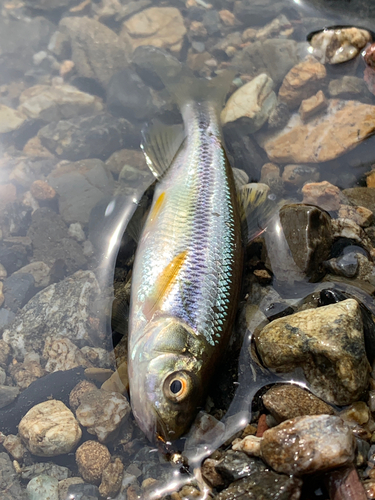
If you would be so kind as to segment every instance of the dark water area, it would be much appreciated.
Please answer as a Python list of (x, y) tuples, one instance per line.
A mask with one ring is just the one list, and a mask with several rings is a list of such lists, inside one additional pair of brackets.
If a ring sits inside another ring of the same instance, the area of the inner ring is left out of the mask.
[[(375, 2), (362, 0), (135, 0), (0, 0), (0, 499), (60, 500), (71, 499), (195, 499), (362, 500), (375, 498), (375, 369), (375, 148)], [(201, 405), (185, 418), (194, 420), (182, 437), (149, 442), (133, 415), (129, 394), (128, 353), (129, 314), (135, 253), (157, 186), (140, 147), (145, 127), (157, 122), (177, 128), (182, 122), (181, 112), (166, 82), (185, 82), (187, 68), (198, 78), (214, 81), (233, 70), (233, 76), (220, 117), (223, 142), (240, 199), (256, 191), (265, 202), (248, 213), (247, 227), (243, 233), (244, 260), (238, 304), (229, 305), (236, 313), (230, 339), (211, 379), (203, 380)]]

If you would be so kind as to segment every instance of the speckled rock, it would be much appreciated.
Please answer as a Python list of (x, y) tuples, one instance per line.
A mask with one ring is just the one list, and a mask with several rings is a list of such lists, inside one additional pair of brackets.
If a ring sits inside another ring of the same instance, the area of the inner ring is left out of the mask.
[(290, 475), (305, 475), (336, 468), (350, 463), (354, 460), (355, 442), (351, 429), (339, 417), (328, 415), (309, 416), (299, 417), (284, 422), (264, 432), (260, 448), (262, 459), (276, 471)]
[(299, 113), (303, 122), (307, 122), (311, 117), (323, 111), (328, 107), (328, 103), (322, 90), (319, 90), (317, 93), (309, 98), (302, 101), (299, 109)]
[(109, 442), (115, 438), (121, 426), (126, 420), (130, 413), (130, 405), (125, 397), (118, 393), (112, 393), (101, 390), (92, 390), (83, 395), (80, 400), (82, 402), (76, 411), (76, 416), (80, 424), (87, 428), (88, 432), (97, 436), (98, 440), (103, 443)]
[(69, 395), (69, 405), (72, 410), (76, 411), (80, 405), (82, 401), (83, 396), (87, 393), (97, 389), (96, 385), (89, 381), (84, 379), (79, 382), (71, 391)]
[(303, 199), (303, 203), (314, 205), (316, 205), (327, 211), (335, 211), (339, 210), (341, 202), (343, 197), (339, 188), (326, 181), (318, 183), (309, 183), (304, 185), (302, 189)]
[(222, 478), (229, 483), (265, 470), (265, 466), (260, 460), (249, 457), (244, 453), (239, 451), (232, 451), (228, 450), (225, 454), (223, 459), (217, 464), (215, 468)]
[(83, 339), (90, 343), (96, 340), (98, 333), (90, 324), (90, 311), (89, 306), (101, 293), (95, 275), (90, 271), (79, 271), (70, 277), (59, 283), (51, 285), (34, 296), (17, 316), (15, 320), (3, 333), (3, 340), (13, 348), (14, 355), (22, 359), (31, 350), (41, 350), (46, 336), (51, 336), (57, 339), (63, 336), (73, 341), (79, 341)]
[(328, 88), (330, 96), (334, 98), (336, 97), (347, 98), (356, 98), (356, 95), (361, 100), (360, 96), (367, 96), (368, 94), (366, 85), (363, 79), (354, 76), (346, 75), (339, 79), (335, 79), (330, 81)]
[(101, 480), (103, 472), (110, 462), (111, 456), (106, 446), (95, 441), (87, 441), (79, 446), (76, 452), (76, 461), (81, 475), (85, 481), (95, 484), (99, 484)]
[(14, 363), (9, 366), (9, 372), (15, 382), (20, 389), (24, 390), (33, 382), (45, 375), (45, 371), (40, 364), (40, 360), (39, 355), (32, 351), (31, 351), (26, 354), (23, 363)]
[(11, 132), (20, 128), (24, 123), (27, 118), (25, 114), (2, 104), (0, 104), (0, 134)]
[(183, 40), (186, 33), (183, 18), (179, 10), (174, 7), (151, 7), (136, 14), (124, 22), (123, 29), (120, 38), (130, 41), (133, 50), (142, 45), (149, 45), (165, 49), (169, 49), (172, 53), (177, 54), (181, 51)]
[(28, 481), (35, 477), (42, 475), (46, 475), (54, 478), (60, 481), (65, 479), (69, 477), (71, 473), (70, 470), (66, 467), (58, 465), (52, 462), (38, 462), (31, 465), (24, 465), (20, 474), (23, 481)]
[(261, 74), (241, 87), (230, 97), (221, 113), (221, 120), (222, 124), (231, 122), (246, 116), (247, 129), (249, 133), (259, 130), (267, 120), (271, 112), (276, 107), (276, 95), (273, 90), (274, 83), (270, 77), (265, 74)]
[(25, 493), (21, 488), (18, 476), (13, 466), (9, 457), (6, 453), (0, 453), (0, 497), (4, 500), (26, 500), (27, 497)]
[(375, 131), (375, 106), (373, 106), (355, 101), (345, 101), (333, 99), (329, 101), (329, 105), (326, 113), (312, 119), (307, 123), (303, 123), (299, 114), (294, 114), (284, 129), (272, 135), (265, 135), (260, 139), (271, 161), (282, 163), (313, 163), (322, 162), (334, 159), (353, 149)]
[(47, 337), (44, 347), (43, 356), (47, 361), (44, 369), (48, 372), (52, 372), (60, 370), (68, 370), (80, 366), (89, 367), (91, 365), (76, 345), (67, 338), (63, 338), (55, 340), (51, 337)]
[(307, 182), (318, 181), (320, 177), (319, 169), (315, 166), (303, 165), (286, 165), (283, 172), (282, 177), (285, 186), (290, 188), (301, 187)]
[(51, 477), (46, 475), (41, 475), (34, 478), (28, 483), (27, 487), (27, 491), (29, 500), (59, 500), (58, 487), (58, 483), (57, 479)]
[(36, 200), (41, 201), (47, 201), (52, 200), (54, 199), (56, 195), (56, 191), (46, 182), (42, 180), (37, 180), (33, 182), (33, 183), (30, 187), (30, 191), (32, 195)]
[(350, 28), (342, 28), (325, 30), (314, 35), (310, 42), (313, 49), (313, 55), (323, 63), (338, 64), (353, 59), (366, 44), (371, 41), (371, 35), (368, 31), (354, 27)]
[(271, 387), (262, 397), (263, 403), (266, 408), (278, 423), (293, 418), (307, 415), (334, 414), (333, 408), (312, 394), (296, 385), (291, 385), (288, 384)]
[(358, 206), (362, 206), (370, 210), (375, 214), (375, 188), (353, 187), (354, 188), (345, 189), (342, 194), (353, 204)]
[(366, 357), (364, 341), (362, 318), (358, 302), (353, 299), (349, 299), (338, 303), (318, 308), (305, 310), (286, 317), (275, 320), (263, 328), (256, 340), (258, 351), (265, 365), (280, 372), (291, 372), (297, 367), (301, 367), (309, 384), (315, 394), (334, 404), (345, 405), (357, 400), (367, 387), (369, 376), (369, 363)]
[(54, 400), (50, 400), (35, 406), (23, 417), (19, 425), (19, 433), (26, 446), (34, 455), (47, 457), (60, 455), (71, 452), (75, 447), (81, 438), (82, 432), (72, 412), (60, 401)]
[(0, 385), (0, 408), (4, 408), (15, 400), (19, 394), (20, 391), (18, 387)]
[(49, 285), (50, 281), (50, 277), (51, 269), (48, 265), (41, 261), (35, 261), (23, 267), (14, 273), (16, 275), (19, 273), (29, 274), (33, 276), (36, 288), (43, 288)]
[(27, 451), (20, 438), (21, 437), (14, 435), (11, 434), (7, 435), (2, 444), (6, 450), (14, 459), (18, 461), (22, 461), (24, 456)]
[(106, 498), (116, 496), (120, 490), (122, 483), (124, 468), (123, 464), (119, 458), (115, 458), (114, 462), (109, 463), (102, 473), (101, 483), (99, 487), (99, 491), (102, 497)]

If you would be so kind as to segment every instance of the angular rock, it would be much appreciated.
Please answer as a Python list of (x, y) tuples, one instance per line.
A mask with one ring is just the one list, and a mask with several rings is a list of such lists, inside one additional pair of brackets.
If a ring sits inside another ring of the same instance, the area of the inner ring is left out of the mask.
[(291, 385), (288, 384), (271, 387), (262, 397), (263, 403), (266, 408), (278, 423), (300, 416), (327, 414), (334, 414), (333, 408), (312, 394), (296, 385)]
[(303, 199), (303, 203), (320, 206), (322, 209), (330, 212), (339, 210), (341, 202), (343, 197), (339, 188), (326, 181), (321, 182), (305, 184), (302, 189)]
[(169, 49), (172, 53), (177, 54), (181, 51), (183, 40), (186, 33), (183, 18), (179, 10), (174, 7), (151, 7), (136, 14), (124, 22), (123, 29), (120, 38), (130, 41), (133, 50), (142, 45), (149, 45), (165, 49)]
[(93, 343), (98, 333), (90, 324), (90, 306), (100, 295), (99, 285), (94, 274), (90, 271), (80, 271), (59, 283), (51, 285), (34, 296), (17, 316), (11, 326), (3, 332), (3, 340), (10, 345), (15, 356), (22, 359), (31, 350), (41, 351), (46, 337), (51, 336), (58, 339), (64, 336), (77, 343), (83, 340), (87, 343)]
[(96, 435), (98, 439), (102, 444), (113, 440), (116, 436), (121, 426), (129, 416), (130, 412), (130, 405), (125, 397), (118, 393), (112, 393), (101, 390), (92, 390), (83, 395), (81, 399), (80, 404), (76, 411), (76, 416), (79, 422), (82, 426), (86, 427), (89, 433)]
[(90, 158), (99, 158), (104, 160), (110, 156), (113, 152), (130, 145), (134, 142), (135, 138), (132, 125), (126, 120), (122, 118), (116, 118), (109, 114), (104, 113), (98, 115), (86, 117), (82, 116), (49, 124), (39, 130), (38, 136), (43, 146), (56, 155), (61, 158), (73, 161)]
[(284, 422), (266, 431), (261, 441), (260, 450), (262, 459), (276, 471), (290, 475), (300, 475), (311, 474), (337, 468), (351, 463), (354, 459), (355, 447), (355, 440), (349, 426), (338, 417), (329, 415), (310, 416), (298, 417)]
[(76, 452), (76, 460), (80, 474), (85, 481), (95, 484), (99, 484), (101, 480), (103, 472), (110, 462), (111, 456), (108, 449), (105, 445), (101, 444), (96, 441), (87, 441), (79, 446)]
[(311, 38), (310, 43), (313, 49), (313, 55), (323, 63), (338, 64), (353, 59), (366, 44), (371, 41), (371, 35), (368, 31), (354, 27), (352, 28), (346, 28), (328, 29), (316, 34)]
[(328, 107), (328, 103), (324, 95), (323, 91), (319, 90), (316, 94), (309, 98), (302, 101), (299, 109), (299, 113), (303, 122), (308, 121), (311, 117), (324, 110)]
[(18, 129), (23, 125), (26, 120), (26, 115), (21, 112), (4, 105), (0, 103), (0, 134), (11, 132)]
[(69, 409), (60, 401), (54, 400), (50, 400), (35, 406), (24, 416), (19, 425), (19, 433), (29, 451), (35, 455), (47, 457), (56, 456), (71, 452), (80, 440), (82, 433), (78, 423)]
[(4, 408), (5, 407), (11, 403), (16, 399), (20, 392), (18, 387), (0, 385), (0, 408)]
[(0, 453), (0, 495), (3, 500), (26, 500), (27, 497), (24, 491), (21, 487), (18, 476), (13, 466), (9, 457), (6, 453)]
[(71, 342), (68, 338), (63, 338), (58, 340), (54, 340), (50, 337), (48, 337), (44, 345), (43, 356), (47, 361), (44, 369), (48, 372), (53, 372), (61, 370), (64, 371), (80, 366), (88, 367), (91, 366), (77, 346)]
[(366, 357), (361, 311), (358, 302), (353, 299), (349, 299), (338, 303), (318, 308), (305, 310), (283, 318), (277, 319), (264, 327), (256, 339), (256, 344), (261, 358), (266, 366), (280, 372), (292, 372), (296, 367), (301, 367), (311, 388), (315, 394), (334, 404), (341, 405), (346, 405), (357, 400), (367, 387), (369, 379), (369, 363)]
[[(108, 159), (105, 164), (108, 169), (115, 175), (119, 175), (125, 166), (130, 166), (134, 168), (133, 174), (135, 182), (139, 178), (139, 174), (135, 175), (138, 171), (147, 171), (148, 169), (144, 155), (141, 151), (137, 150), (127, 149), (123, 149), (113, 153)], [(133, 179), (128, 177), (127, 175), (126, 180), (131, 182)]]
[(305, 125), (298, 114), (294, 114), (285, 128), (276, 134), (262, 138), (262, 143), (270, 160), (281, 163), (315, 163), (328, 161), (336, 158), (353, 149), (375, 131), (375, 107), (355, 101), (343, 101), (334, 99), (329, 101), (329, 105), (326, 113), (310, 120)]
[(216, 471), (229, 483), (235, 481), (244, 477), (254, 475), (254, 474), (265, 470), (265, 466), (260, 460), (249, 457), (244, 453), (239, 451), (234, 451), (229, 450), (225, 454), (223, 459), (215, 467)]
[(112, 191), (113, 182), (111, 176), (106, 169), (103, 163), (97, 159), (91, 159), (67, 164), (67, 163), (57, 167), (48, 177), (49, 184), (55, 189), (59, 196), (59, 212), (67, 224), (79, 222), (83, 224), (87, 224), (92, 210), (105, 196), (109, 196)]
[(343, 194), (353, 205), (362, 206), (370, 210), (375, 214), (375, 188), (356, 187), (352, 188), (344, 189)]
[(285, 77), (279, 91), (279, 97), (280, 101), (286, 103), (290, 109), (297, 107), (301, 102), (301, 101), (310, 97), (319, 90), (326, 77), (326, 68), (314, 58), (310, 56), (303, 61), (294, 66)]
[(24, 390), (32, 383), (45, 375), (45, 371), (40, 364), (39, 355), (32, 352), (29, 352), (25, 357), (24, 362), (20, 363), (12, 364), (9, 369), (9, 372), (13, 379), (21, 390)]
[(30, 188), (30, 191), (32, 195), (36, 200), (41, 201), (53, 200), (54, 199), (56, 195), (56, 191), (46, 182), (41, 180), (37, 180), (35, 181), (34, 181)]
[(96, 80), (105, 87), (111, 78), (115, 73), (124, 69), (128, 66), (128, 61), (129, 49), (125, 41), (109, 28), (103, 24), (93, 19), (78, 16), (76, 17), (66, 17), (61, 20), (59, 24), (59, 31), (70, 38), (72, 54), (71, 58), (75, 64), (75, 68), (79, 76)]
[(50, 281), (50, 276), (51, 268), (46, 264), (42, 261), (35, 261), (23, 267), (14, 273), (15, 275), (20, 274), (28, 274), (33, 276), (36, 288), (43, 288), (49, 285)]
[(21, 273), (17, 273), (12, 275), (4, 281), (5, 303), (5, 307), (16, 313), (18, 309), (23, 307), (34, 294), (35, 292), (35, 282), (34, 277), (30, 274)]
[(223, 125), (227, 123), (232, 122), (240, 118), (246, 117), (248, 126), (247, 129), (248, 133), (252, 133), (260, 129), (267, 120), (271, 112), (276, 107), (276, 95), (272, 89), (274, 85), (272, 79), (265, 74), (261, 74), (248, 83), (241, 87), (230, 97), (221, 113), (221, 121)]

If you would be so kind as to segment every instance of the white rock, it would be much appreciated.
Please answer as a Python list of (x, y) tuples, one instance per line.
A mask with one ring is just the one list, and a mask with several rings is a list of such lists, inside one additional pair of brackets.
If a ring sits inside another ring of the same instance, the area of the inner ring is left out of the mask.
[(86, 238), (85, 234), (80, 223), (71, 223), (68, 230), (70, 236), (77, 240), (79, 242), (81, 242), (85, 240)]
[(65, 371), (79, 366), (90, 367), (91, 365), (86, 359), (79, 348), (67, 338), (55, 339), (48, 337), (44, 346), (43, 357), (47, 359), (45, 370), (49, 372), (53, 372), (61, 370)]
[(54, 400), (50, 400), (39, 404), (30, 409), (22, 419), (19, 425), (19, 433), (28, 450), (35, 455), (40, 456), (50, 457), (68, 453), (72, 451), (80, 440), (82, 433), (79, 425), (73, 414), (61, 401)]
[(26, 116), (22, 113), (7, 106), (0, 104), (0, 134), (10, 132), (19, 129), (26, 120)]

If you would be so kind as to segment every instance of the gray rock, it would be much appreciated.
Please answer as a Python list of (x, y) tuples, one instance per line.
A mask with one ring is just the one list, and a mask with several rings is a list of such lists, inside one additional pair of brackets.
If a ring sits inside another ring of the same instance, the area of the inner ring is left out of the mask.
[(3, 308), (1, 309), (0, 310), (0, 331), (5, 327), (11, 323), (14, 319), (15, 318), (15, 314), (13, 312)]
[(57, 214), (49, 208), (42, 208), (35, 211), (32, 217), (32, 223), (29, 229), (28, 234), (32, 241), (33, 249), (33, 258), (37, 261), (42, 261), (51, 266), (57, 262), (62, 262), (63, 266), (66, 266), (67, 271), (71, 273), (86, 266), (87, 262), (81, 247), (76, 241), (69, 237), (68, 229), (61, 216)]
[(79, 271), (70, 277), (59, 283), (51, 285), (40, 292), (32, 298), (18, 315), (12, 325), (3, 331), (3, 340), (11, 346), (15, 355), (22, 360), (28, 351), (42, 351), (45, 337), (49, 335), (57, 339), (65, 336), (77, 344), (83, 341), (88, 344), (95, 344), (98, 340), (100, 333), (90, 326), (88, 320), (90, 316), (90, 305), (99, 297), (100, 291), (95, 275), (90, 271)]
[(268, 123), (268, 129), (277, 129), (282, 128), (288, 123), (290, 116), (290, 112), (288, 106), (283, 103), (279, 102), (276, 106), (271, 112), (269, 116)]
[(270, 21), (282, 13), (288, 14), (292, 9), (287, 7), (285, 3), (280, 1), (264, 0), (245, 0), (243, 1), (236, 1), (234, 7), (234, 13), (238, 19), (247, 25), (252, 26), (256, 26), (264, 24)]
[(44, 288), (50, 284), (50, 274), (51, 270), (48, 265), (41, 261), (35, 261), (23, 267), (14, 273), (15, 274), (21, 273), (28, 274), (32, 275), (35, 281), (35, 288)]
[(333, 404), (346, 405), (356, 401), (366, 389), (368, 384), (370, 366), (366, 356), (361, 311), (358, 302), (353, 299), (349, 299), (338, 303), (314, 309), (308, 309), (283, 318), (276, 319), (262, 329), (256, 340), (258, 351), (264, 364), (268, 367), (284, 373), (292, 372), (295, 368), (300, 367), (303, 371), (312, 391), (318, 396)]
[(59, 30), (70, 37), (72, 52), (72, 59), (75, 64), (75, 68), (79, 76), (95, 79), (105, 87), (115, 73), (124, 69), (128, 66), (128, 55), (130, 52), (124, 41), (113, 31), (102, 23), (90, 18), (89, 17), (67, 17), (62, 19), (59, 24)]
[(217, 11), (213, 9), (209, 9), (211, 10), (206, 10), (202, 18), (202, 22), (206, 30), (208, 35), (211, 36), (218, 33), (220, 30), (221, 26), (221, 22), (220, 17)]
[(58, 482), (56, 479), (46, 475), (41, 475), (34, 478), (28, 483), (27, 487), (27, 491), (29, 500), (59, 500), (58, 487)]
[(43, 146), (61, 158), (73, 161), (89, 158), (99, 158), (105, 160), (114, 152), (127, 146), (131, 146), (136, 141), (133, 128), (129, 122), (122, 118), (116, 118), (109, 114), (104, 113), (95, 116), (79, 117), (68, 120), (61, 120), (56, 123), (51, 123), (39, 130), (38, 136)]
[(28, 301), (32, 297), (35, 292), (35, 282), (34, 278), (31, 274), (17, 273), (12, 275), (4, 281), (4, 292), (5, 300), (4, 305), (13, 312), (17, 312), (19, 308), (22, 308)]
[(44, 474), (54, 478), (59, 481), (66, 479), (71, 476), (71, 472), (69, 468), (62, 466), (56, 464), (51, 462), (38, 462), (28, 466), (23, 466), (21, 473), (21, 478), (24, 480), (29, 480), (40, 475)]
[(76, 223), (88, 224), (91, 211), (99, 202), (104, 197), (110, 194), (112, 189), (112, 178), (102, 161), (97, 159), (96, 158), (63, 165), (54, 170), (48, 177), (49, 184), (55, 189), (59, 196), (59, 211), (62, 217), (67, 224)]
[(353, 76), (346, 75), (339, 79), (330, 80), (328, 88), (330, 96), (334, 98), (356, 98), (356, 96), (365, 96), (370, 97), (367, 87), (363, 79)]
[(27, 261), (27, 253), (25, 248), (21, 245), (5, 245), (0, 242), (0, 262), (7, 272), (9, 276), (18, 269), (25, 265)]
[[(361, 187), (356, 187), (352, 188), (349, 188), (342, 191), (345, 196), (353, 205), (362, 206), (370, 210), (375, 214), (375, 188)], [(1, 262), (1, 256), (0, 259)]]
[(258, 459), (252, 457), (248, 457), (245, 453), (238, 451), (234, 451), (230, 450), (225, 453), (223, 460), (221, 460), (219, 464), (215, 466), (216, 471), (227, 481), (232, 482), (247, 476), (250, 476), (261, 471), (265, 470), (264, 464)]
[(75, 500), (92, 500), (101, 498), (98, 487), (94, 485), (90, 484), (76, 484), (68, 486), (67, 498), (72, 498)]
[(13, 467), (13, 466), (9, 457), (6, 453), (0, 453), (0, 496), (2, 500), (26, 500), (26, 494), (21, 488), (17, 474)]
[(18, 387), (15, 387), (0, 385), (0, 408), (1, 408), (5, 407), (11, 403), (18, 397), (19, 393), (20, 392)]

